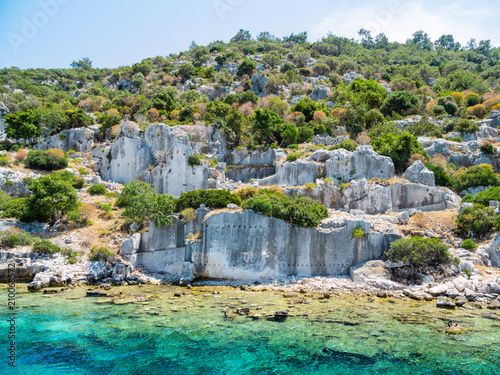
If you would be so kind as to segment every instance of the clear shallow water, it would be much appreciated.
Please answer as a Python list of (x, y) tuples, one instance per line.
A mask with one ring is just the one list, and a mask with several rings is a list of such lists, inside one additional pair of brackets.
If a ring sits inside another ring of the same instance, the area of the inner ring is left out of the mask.
[[(280, 374), (500, 374), (500, 312), (485, 310), (465, 310), (447, 311), (435, 309), (434, 303), (393, 302), (364, 298), (332, 299), (325, 302), (308, 298), (310, 304), (291, 305), (281, 294), (247, 292), (236, 290), (224, 290), (218, 295), (209, 294), (212, 289), (194, 290), (196, 294), (173, 298), (173, 293), (187, 290), (150, 286), (112, 289), (113, 294), (123, 290), (125, 299), (86, 298), (84, 288), (53, 295), (33, 294), (18, 294), (17, 303), (21, 307), (17, 316), (17, 368), (12, 370), (2, 355), (0, 373), (7, 374)], [(229, 311), (246, 306), (260, 314), (271, 314), (278, 310), (288, 309), (293, 316), (282, 323), (244, 317), (224, 318), (223, 309)], [(449, 319), (455, 319), (469, 330), (461, 335), (449, 335), (445, 331)], [(128, 303), (130, 296), (157, 295), (161, 297), (146, 302)], [(0, 323), (2, 337), (6, 337), (7, 325), (4, 313)]]

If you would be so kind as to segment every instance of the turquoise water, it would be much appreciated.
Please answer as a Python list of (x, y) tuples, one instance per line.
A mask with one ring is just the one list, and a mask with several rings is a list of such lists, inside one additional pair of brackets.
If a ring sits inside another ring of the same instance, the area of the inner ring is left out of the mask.
[[(112, 289), (113, 293), (124, 292), (120, 298), (85, 298), (85, 289), (81, 288), (53, 295), (33, 294), (18, 294), (17, 303), (20, 307), (17, 317), (17, 360), (15, 369), (9, 368), (4, 355), (0, 364), (0, 374), (258, 374), (500, 374), (500, 312), (488, 310), (465, 310), (447, 311), (435, 309), (434, 303), (400, 302), (366, 298), (340, 298), (321, 301), (309, 297), (310, 304), (292, 304), (280, 294), (223, 289), (220, 294), (211, 294), (213, 289), (189, 291), (181, 288), (147, 286)], [(247, 306), (257, 314), (270, 314), (287, 308), (292, 316), (282, 322), (241, 316), (225, 318), (223, 312)], [(458, 320), (468, 330), (463, 335), (450, 335), (445, 332), (449, 319)], [(149, 301), (128, 303), (138, 296), (156, 296)], [(5, 313), (0, 323), (0, 332), (8, 332)], [(195, 293), (175, 298), (173, 292)]]

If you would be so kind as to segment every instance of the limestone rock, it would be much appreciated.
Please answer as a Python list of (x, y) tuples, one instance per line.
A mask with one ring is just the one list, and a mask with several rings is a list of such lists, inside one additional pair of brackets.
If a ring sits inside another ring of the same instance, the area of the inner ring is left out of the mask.
[(387, 179), (394, 176), (394, 165), (392, 161), (389, 157), (382, 156), (376, 153), (371, 146), (360, 146), (353, 152), (342, 149), (332, 151), (331, 158), (326, 161), (326, 177), (339, 181), (351, 181), (355, 179), (364, 178), (369, 179), (374, 178)]
[(253, 75), (251, 79), (251, 91), (255, 93), (255, 94), (259, 96), (263, 96), (265, 92), (266, 85), (269, 80), (270, 79), (266, 76), (258, 73), (254, 75)]
[(83, 152), (91, 149), (93, 146), (100, 129), (98, 125), (94, 125), (86, 128), (77, 128), (64, 130), (58, 134), (49, 137), (41, 142), (37, 143), (36, 148), (42, 150), (47, 150), (53, 148), (57, 148), (66, 152), (72, 150), (78, 152)]
[(492, 243), (487, 250), (491, 264), (494, 267), (500, 268), (500, 234), (497, 234), (497, 235)]
[(121, 255), (127, 255), (136, 253), (139, 249), (141, 237), (141, 235), (137, 233), (127, 236), (125, 240), (121, 243), (119, 253)]
[(367, 284), (377, 288), (386, 289), (403, 289), (403, 285), (393, 281), (391, 281), (391, 273), (389, 268), (385, 267), (385, 262), (380, 260), (375, 260), (373, 261), (369, 261), (350, 267), (349, 274), (354, 282)]
[(139, 127), (136, 123), (131, 121), (128, 121), (120, 125), (120, 133), (124, 135), (125, 137), (134, 138), (138, 136), (140, 131)]
[(424, 185), (431, 186), (435, 186), (435, 178), (434, 173), (427, 168), (420, 160), (416, 160), (404, 173), (402, 177), (412, 182), (418, 183), (422, 183)]
[(351, 71), (343, 75), (342, 78), (345, 82), (349, 84), (357, 78), (365, 79), (364, 76), (355, 72)]
[(328, 98), (328, 94), (332, 91), (331, 90), (328, 86), (322, 85), (318, 85), (316, 86), (315, 86), (310, 97), (312, 99), (311, 100), (315, 101), (324, 100)]

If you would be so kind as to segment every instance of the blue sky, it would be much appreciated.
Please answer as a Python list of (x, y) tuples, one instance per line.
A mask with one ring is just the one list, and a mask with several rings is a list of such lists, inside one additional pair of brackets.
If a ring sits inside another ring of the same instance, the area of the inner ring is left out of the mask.
[(70, 62), (88, 56), (96, 67), (114, 67), (135, 63), (147, 57), (162, 56), (188, 49), (193, 40), (202, 45), (215, 40), (227, 41), (241, 28), (248, 30), (255, 36), (261, 31), (268, 31), (279, 37), (307, 30), (310, 42), (319, 39), (330, 31), (337, 35), (355, 38), (360, 27), (370, 29), (373, 35), (383, 32), (387, 34), (390, 40), (403, 42), (416, 31), (422, 29), (435, 39), (444, 34), (452, 34), (464, 45), (470, 38), (491, 39), (494, 46), (500, 46), (500, 25), (497, 20), (500, 9), (500, 2), (488, 0), (442, 2), (438, 4), (430, 0), (343, 1), (318, 0), (310, 2), (290, 0), (188, 0), (180, 1), (150, 0), (0, 0), (0, 67), (43, 68), (69, 67)]

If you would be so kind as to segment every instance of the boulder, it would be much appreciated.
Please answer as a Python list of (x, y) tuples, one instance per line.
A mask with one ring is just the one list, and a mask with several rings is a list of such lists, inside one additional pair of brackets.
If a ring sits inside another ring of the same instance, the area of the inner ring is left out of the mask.
[(385, 262), (381, 260), (373, 260), (353, 266), (349, 268), (349, 274), (354, 282), (370, 285), (377, 288), (394, 290), (395, 289), (404, 289), (403, 285), (391, 280), (391, 272), (389, 268), (385, 266)]
[(427, 168), (420, 160), (416, 160), (404, 173), (402, 177), (412, 182), (419, 183), (425, 185), (435, 187), (435, 177), (434, 173)]
[(127, 236), (125, 240), (121, 243), (119, 253), (121, 255), (126, 255), (135, 254), (139, 249), (141, 237), (141, 235), (137, 233)]
[(131, 138), (134, 138), (138, 136), (140, 131), (139, 127), (136, 123), (131, 121), (128, 121), (120, 125), (120, 134), (123, 134), (123, 136)]
[(365, 79), (364, 76), (355, 72), (351, 71), (343, 75), (342, 78), (345, 82), (349, 84), (357, 78)]
[(251, 91), (255, 93), (256, 95), (260, 96), (264, 96), (265, 88), (266, 90), (266, 85), (269, 80), (270, 79), (266, 76), (258, 73), (254, 75), (253, 75), (251, 79)]
[(390, 157), (382, 156), (375, 152), (371, 146), (368, 145), (364, 146), (360, 146), (353, 152), (342, 149), (332, 151), (330, 159), (326, 161), (326, 176), (336, 181), (350, 181), (362, 178), (369, 179), (373, 178), (388, 179), (394, 176), (394, 165)]
[(328, 94), (332, 91), (331, 90), (328, 86), (322, 85), (318, 85), (316, 86), (315, 86), (310, 96), (311, 100), (316, 101), (320, 100), (324, 100), (328, 98)]

